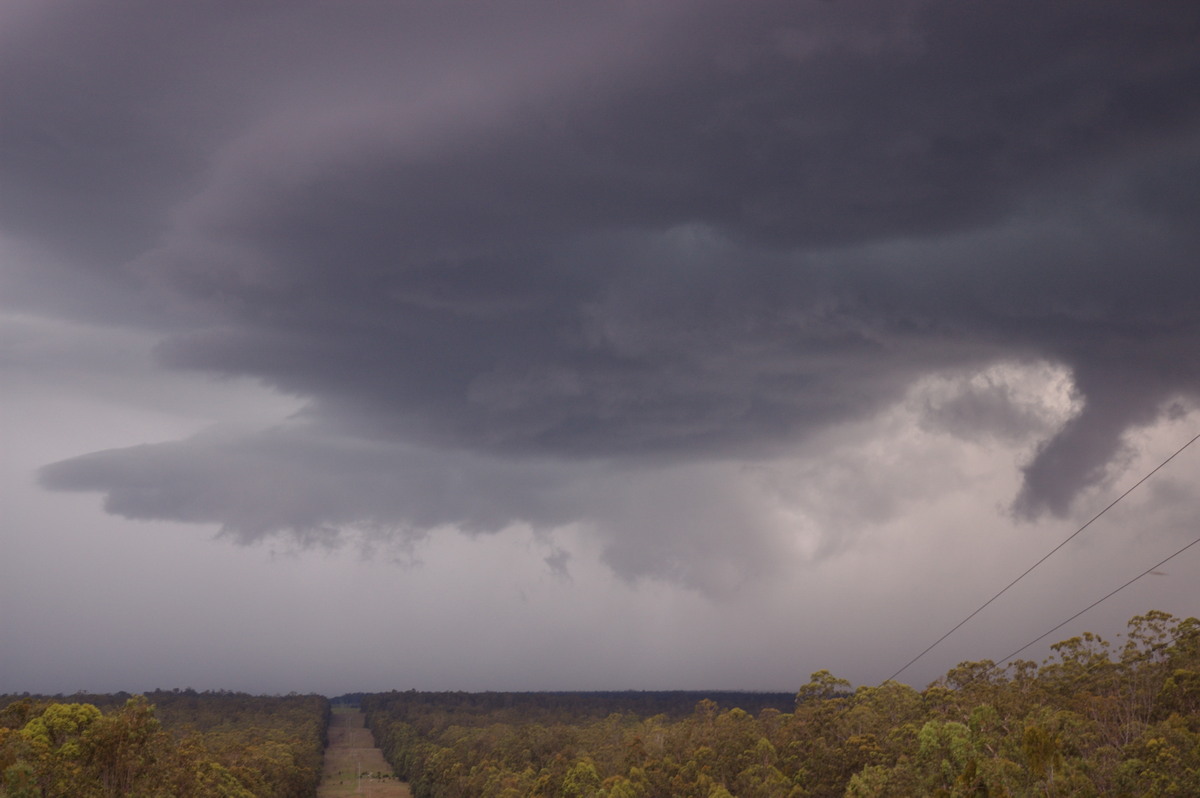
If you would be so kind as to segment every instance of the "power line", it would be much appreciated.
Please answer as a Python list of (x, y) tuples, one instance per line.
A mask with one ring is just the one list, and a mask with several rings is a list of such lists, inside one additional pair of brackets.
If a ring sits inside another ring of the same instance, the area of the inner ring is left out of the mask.
[(1007, 585), (900, 668), (885, 681), (893, 680), (981, 612), (1086, 529), (1118, 503), (1140, 486), (1200, 438), (1200, 434), (1197, 434), (1100, 511)]
[(994, 661), (999, 665), (1005, 664), (1030, 647), (1111, 597), (1192, 547), (1200, 543), (1200, 537), (1185, 546), (1153, 566), (1149, 568), (1083, 609), (1002, 659)]

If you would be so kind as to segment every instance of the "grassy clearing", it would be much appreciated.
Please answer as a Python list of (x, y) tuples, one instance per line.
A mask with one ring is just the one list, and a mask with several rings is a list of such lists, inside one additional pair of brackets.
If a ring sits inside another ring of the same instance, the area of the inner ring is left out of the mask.
[(325, 752), (323, 777), (318, 792), (318, 798), (341, 798), (345, 796), (365, 796), (369, 798), (412, 798), (407, 785), (395, 779), (380, 750), (376, 748), (370, 731), (365, 728), (365, 716), (357, 709), (338, 708), (334, 710), (329, 730), (329, 746)]

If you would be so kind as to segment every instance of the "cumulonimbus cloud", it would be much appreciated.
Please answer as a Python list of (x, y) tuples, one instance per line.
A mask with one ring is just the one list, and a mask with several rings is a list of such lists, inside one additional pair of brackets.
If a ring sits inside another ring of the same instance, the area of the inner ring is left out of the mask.
[[(241, 24), (166, 25), (162, 13), (104, 19), (95, 40), (144, 42), (132, 50), (79, 41), (75, 32), (96, 7), (48, 13), (0, 54), (14, 137), (0, 159), (0, 220), (5, 230), (56, 250), (86, 273), (172, 310), (144, 323), (160, 331), (163, 366), (250, 377), (309, 401), (305, 434), (190, 440), (52, 464), (42, 477), (50, 488), (107, 492), (110, 511), (132, 516), (214, 521), (247, 534), (383, 521), (420, 530), (443, 522), (490, 530), (509, 522), (555, 525), (586, 519), (588, 502), (561, 499), (595, 469), (697, 468), (733, 460), (765, 463), (829, 428), (894, 407), (922, 377), (1009, 361), (1048, 362), (1072, 374), (1082, 410), (1032, 455), (1016, 503), (1021, 514), (1066, 513), (1078, 492), (1098, 481), (1129, 428), (1152, 421), (1170, 398), (1200, 392), (1192, 354), (1200, 346), (1196, 219), (1200, 165), (1200, 12), (1192, 3), (1029, 4), (1025, 12), (947, 2), (778, 4), (563, 10), (541, 4), (460, 26), (453, 10), (358, 9), (331, 22), (320, 5), (242, 12)], [(631, 573), (636, 556), (622, 541), (672, 538), (632, 519), (609, 553)], [(942, 411), (950, 426), (1003, 396), (975, 394)], [(44, 57), (78, 46), (89, 57), (86, 71)], [(262, 486), (223, 484), (221, 473), (259, 473)], [(309, 67), (289, 69), (298, 48), (314, 55)]]

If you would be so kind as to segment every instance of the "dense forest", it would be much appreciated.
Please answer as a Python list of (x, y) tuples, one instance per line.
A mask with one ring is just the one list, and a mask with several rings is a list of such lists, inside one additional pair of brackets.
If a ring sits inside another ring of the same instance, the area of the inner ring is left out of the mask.
[(77, 695), (53, 698), (0, 696), (0, 795), (9, 798), (103, 798), (122, 796), (145, 798), (310, 798), (315, 795), (320, 776), (330, 709), (328, 700), (320, 696), (260, 697), (237, 693), (176, 690), (136, 695)]
[[(412, 691), (342, 697), (360, 703), (382, 752), (418, 798), (559, 798), (777, 798), (801, 796), (1200, 796), (1200, 620), (1152, 612), (1134, 618), (1116, 645), (1090, 633), (1057, 643), (1045, 662), (1017, 661), (1001, 667), (989, 661), (962, 663), (923, 691), (895, 682), (855, 688), (826, 671), (816, 672), (797, 694), (657, 692), (563, 693), (423, 693)], [(0, 696), (0, 798), (138, 796), (142, 798), (305, 798), (316, 795), (331, 708), (323, 696), (259, 697), (236, 693), (175, 690), (136, 695)]]
[[(632, 694), (623, 706), (621, 695), (392, 693), (363, 696), (362, 703), (383, 753), (418, 798), (498, 797), (629, 798), (672, 796), (683, 798), (781, 798), (785, 796), (1200, 796), (1200, 621), (1152, 612), (1133, 619), (1118, 646), (1089, 633), (1056, 644), (1046, 662), (1016, 661), (1002, 668), (989, 661), (962, 663), (922, 692), (894, 681), (851, 690), (849, 683), (821, 670), (800, 689), (788, 711), (736, 694), (698, 701), (684, 717), (673, 711), (688, 694)], [(633, 710), (652, 704), (659, 715)]]

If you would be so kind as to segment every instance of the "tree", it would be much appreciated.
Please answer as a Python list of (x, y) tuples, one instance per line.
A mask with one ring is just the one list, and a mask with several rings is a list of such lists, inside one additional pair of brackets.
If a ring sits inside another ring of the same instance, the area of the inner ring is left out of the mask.
[(562, 795), (568, 798), (589, 798), (597, 794), (600, 786), (601, 780), (594, 764), (589, 760), (580, 760), (573, 765), (563, 778), (561, 787)]
[(104, 795), (113, 797), (129, 795), (138, 782), (149, 781), (157, 763), (157, 759), (170, 743), (154, 713), (154, 709), (142, 695), (129, 699), (120, 711), (97, 718), (85, 732), (82, 739), (82, 755), (87, 768), (99, 782)]
[(3, 788), (3, 795), (9, 798), (40, 798), (41, 793), (38, 787), (36, 773), (33, 767), (28, 762), (20, 761), (8, 767), (4, 772), (0, 784)]

